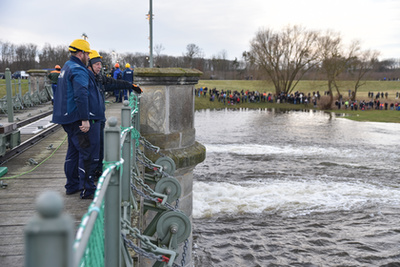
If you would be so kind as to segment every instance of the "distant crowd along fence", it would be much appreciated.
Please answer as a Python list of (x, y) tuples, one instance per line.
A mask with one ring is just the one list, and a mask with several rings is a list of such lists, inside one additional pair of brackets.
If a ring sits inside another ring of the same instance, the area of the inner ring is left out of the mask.
[[(47, 76), (44, 76), (44, 82), (41, 83), (38, 79), (33, 80), (30, 76), (28, 79), (20, 79), (22, 78), (14, 79), (11, 78), (11, 72), (6, 68), (5, 75), (5, 83), (0, 83), (0, 92), (2, 97), (0, 99), (0, 112), (6, 114), (7, 114), (8, 110), (9, 100), (7, 100), (7, 94), (11, 94), (11, 99), (13, 110), (21, 110), (25, 108), (31, 107), (45, 103), (51, 100), (53, 96), (51, 85), (48, 80)], [(42, 83), (43, 85), (40, 87)]]
[[(188, 249), (188, 239), (191, 233), (191, 221), (178, 207), (179, 199), (181, 192), (181, 186), (177, 179), (173, 176), (176, 166), (173, 160), (160, 152), (160, 148), (153, 145), (140, 135), (140, 118), (139, 105), (140, 96), (132, 94), (129, 101), (125, 101), (121, 111), (121, 126), (117, 128), (117, 120), (114, 116), (108, 119), (108, 125), (105, 130), (105, 154), (103, 174), (99, 179), (93, 202), (89, 206), (88, 211), (83, 217), (75, 238), (74, 243), (68, 239), (73, 231), (73, 220), (58, 212), (46, 212), (38, 200), (38, 215), (31, 219), (26, 228), (25, 235), (26, 252), (25, 259), (25, 266), (39, 266), (43, 267), (64, 266), (104, 266), (108, 267), (133, 266), (138, 263), (137, 259), (145, 259), (155, 266), (185, 266), (186, 256)], [(46, 207), (51, 203), (58, 203), (55, 196), (51, 196), (50, 191), (50, 196), (40, 196), (44, 199), (44, 206), (48, 209), (58, 209)], [(144, 229), (140, 230), (137, 225), (142, 216), (153, 218)], [(144, 153), (145, 149), (149, 149), (160, 156), (154, 163)]]

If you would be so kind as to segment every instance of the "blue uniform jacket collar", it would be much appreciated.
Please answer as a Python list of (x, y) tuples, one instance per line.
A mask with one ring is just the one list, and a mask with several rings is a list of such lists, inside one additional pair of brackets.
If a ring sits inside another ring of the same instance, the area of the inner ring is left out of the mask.
[(78, 57), (71, 55), (70, 60), (78, 64), (79, 64), (85, 68), (86, 68), (86, 64), (85, 66), (83, 63)]

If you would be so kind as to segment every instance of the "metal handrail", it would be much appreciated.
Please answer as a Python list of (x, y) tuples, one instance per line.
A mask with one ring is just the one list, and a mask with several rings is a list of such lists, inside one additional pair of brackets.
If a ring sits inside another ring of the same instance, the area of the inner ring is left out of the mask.
[(95, 197), (89, 210), (90, 215), (87, 218), (87, 222), (85, 223), (86, 227), (84, 228), (79, 228), (79, 229), (76, 235), (76, 240), (74, 245), (75, 253), (74, 262), (74, 266), (79, 266), (82, 258), (85, 252), (96, 221), (107, 190), (111, 175), (111, 171), (117, 166), (113, 165), (105, 170), (99, 179), (98, 188), (100, 187), (100, 189)]

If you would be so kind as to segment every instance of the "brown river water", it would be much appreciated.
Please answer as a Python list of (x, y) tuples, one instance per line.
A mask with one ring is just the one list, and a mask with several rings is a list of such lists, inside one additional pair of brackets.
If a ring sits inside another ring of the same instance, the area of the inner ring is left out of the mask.
[(193, 256), (195, 266), (396, 266), (400, 266), (400, 185), (399, 164), (400, 124), (364, 122), (356, 122), (318, 111), (232, 110), (206, 111), (195, 112), (196, 139), (207, 147), (207, 159), (194, 170), (194, 212), (193, 233), (194, 241)]

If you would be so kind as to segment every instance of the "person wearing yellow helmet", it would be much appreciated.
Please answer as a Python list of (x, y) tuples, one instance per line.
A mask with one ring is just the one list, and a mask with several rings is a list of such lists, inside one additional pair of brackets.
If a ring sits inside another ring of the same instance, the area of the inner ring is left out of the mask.
[[(134, 76), (134, 72), (129, 63), (128, 62), (125, 66), (126, 69), (122, 72), (122, 79), (129, 82), (133, 84)], [(127, 100), (128, 98), (127, 94), (127, 90), (124, 90), (124, 99)], [(132, 93), (132, 89), (130, 89), (129, 92), (130, 95)]]
[(86, 40), (82, 39), (75, 39), (69, 46), (69, 51), (72, 53), (70, 54), (80, 59), (84, 65), (87, 65), (88, 63), (89, 58), (88, 56), (90, 52), (90, 45)]
[[(122, 77), (122, 71), (121, 71), (119, 63), (114, 64), (115, 70), (113, 74), (113, 78), (116, 79), (121, 79)], [(115, 89), (114, 94), (116, 98), (115, 102), (122, 102), (122, 92), (118, 91), (120, 90), (116, 90)]]
[(97, 166), (98, 162), (100, 146), (98, 144), (100, 140), (100, 121), (105, 120), (104, 106), (102, 102), (102, 97), (97, 87), (97, 83), (94, 75), (90, 73), (87, 67), (89, 60), (90, 44), (85, 40), (81, 39), (77, 39), (70, 44), (69, 49), (71, 56), (69, 60), (65, 63), (58, 78), (58, 85), (54, 97), (53, 116), (52, 120), (54, 123), (61, 124), (68, 137), (68, 148), (64, 166), (64, 170), (67, 180), (65, 187), (67, 196), (80, 192), (81, 199), (92, 199), (96, 188), (94, 184), (94, 171)]
[[(89, 62), (88, 69), (95, 75), (99, 89), (101, 90), (103, 96), (106, 91), (123, 90), (134, 90), (138, 94), (142, 94), (142, 89), (136, 85), (131, 82), (119, 79), (112, 78), (102, 74), (101, 72), (102, 64), (102, 56), (95, 50), (91, 50), (91, 52), (89, 55)], [(119, 66), (118, 62), (115, 66)]]
[[(102, 101), (102, 105), (104, 105), (104, 111), (105, 109), (105, 92), (116, 91), (121, 92), (121, 90), (130, 90), (134, 89), (136, 93), (140, 94), (143, 91), (138, 87), (129, 82), (123, 80), (119, 80), (106, 76), (101, 73), (102, 65), (102, 56), (95, 50), (91, 50), (89, 63), (88, 69), (93, 73), (96, 79), (98, 88), (100, 91), (103, 98)], [(104, 148), (104, 136), (105, 120), (101, 121), (100, 136), (100, 148), (99, 159), (98, 164), (95, 170), (95, 180), (101, 176), (103, 168)]]

